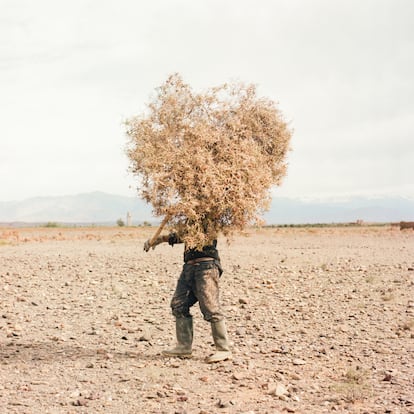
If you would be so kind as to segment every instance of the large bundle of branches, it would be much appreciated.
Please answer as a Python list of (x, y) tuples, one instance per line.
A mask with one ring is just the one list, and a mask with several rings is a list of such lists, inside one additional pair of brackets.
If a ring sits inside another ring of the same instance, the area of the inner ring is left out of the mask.
[(132, 173), (138, 177), (140, 183), (138, 187), (141, 197), (152, 204), (154, 215), (167, 217), (170, 229), (175, 230), (189, 247), (201, 247), (215, 238), (221, 233), (227, 236), (261, 220), (260, 215), (269, 208), (270, 190), (273, 185), (279, 185), (286, 172), (286, 157), (289, 147), (291, 132), (274, 102), (266, 98), (258, 98), (255, 86), (238, 83), (222, 85), (197, 94), (175, 73), (157, 91), (156, 95), (150, 103), (145, 114), (130, 119), (126, 122), (129, 141), (127, 152)]

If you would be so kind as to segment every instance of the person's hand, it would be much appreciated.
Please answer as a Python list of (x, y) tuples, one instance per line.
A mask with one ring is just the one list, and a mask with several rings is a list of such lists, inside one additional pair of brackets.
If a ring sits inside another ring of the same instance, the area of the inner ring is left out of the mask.
[(144, 251), (147, 252), (149, 251), (151, 247), (152, 247), (154, 250), (154, 247), (156, 246), (151, 246), (150, 241), (151, 240), (146, 240), (144, 244)]

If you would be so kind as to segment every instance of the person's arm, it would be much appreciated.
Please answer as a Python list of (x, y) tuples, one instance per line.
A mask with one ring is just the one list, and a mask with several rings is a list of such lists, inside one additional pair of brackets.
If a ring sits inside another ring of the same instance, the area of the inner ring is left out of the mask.
[(151, 243), (150, 244), (151, 240), (149, 238), (144, 244), (144, 251), (148, 252), (151, 248), (154, 249), (158, 245), (165, 242), (169, 242), (167, 243), (172, 246), (175, 244), (182, 243), (182, 242), (179, 238), (176, 233), (171, 233), (167, 235), (162, 235), (158, 237)]
[(144, 251), (147, 252), (151, 249), (149, 248), (155, 249), (156, 246), (164, 242), (168, 242), (169, 240), (170, 235), (162, 235), (158, 237), (151, 243), (150, 244), (151, 240), (149, 238), (144, 244)]

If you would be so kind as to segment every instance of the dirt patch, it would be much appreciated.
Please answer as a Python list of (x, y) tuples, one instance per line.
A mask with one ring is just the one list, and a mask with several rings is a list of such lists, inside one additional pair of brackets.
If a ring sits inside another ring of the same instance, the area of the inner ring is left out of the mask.
[(389, 227), (362, 227), (346, 229), (269, 229), (252, 231), (248, 236), (238, 236), (229, 247), (223, 239), (218, 242), (225, 272), (222, 277), (222, 300), (235, 359), (216, 365), (206, 365), (203, 358), (212, 352), (210, 329), (196, 305), (193, 312), (195, 323), (194, 357), (190, 360), (164, 359), (160, 351), (174, 343), (174, 326), (169, 304), (182, 263), (182, 246), (162, 246), (145, 254), (141, 247), (153, 230), (144, 228), (38, 229), (0, 230), (0, 413), (281, 413), (285, 412), (308, 413), (414, 413), (414, 276), (413, 233)]

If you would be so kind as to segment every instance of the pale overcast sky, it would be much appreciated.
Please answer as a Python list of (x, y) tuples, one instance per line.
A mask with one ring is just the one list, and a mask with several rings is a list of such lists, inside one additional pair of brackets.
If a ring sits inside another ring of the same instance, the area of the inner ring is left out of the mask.
[(126, 139), (122, 123), (126, 118), (141, 113), (153, 92), (171, 73), (179, 72), (187, 83), (197, 90), (234, 80), (257, 84), (260, 95), (276, 100), (294, 130), (287, 177), (282, 186), (275, 191), (276, 195), (313, 197), (353, 194), (388, 194), (414, 197), (414, 0), (197, 0), (0, 0), (0, 201), (19, 200), (35, 196), (67, 195), (93, 191), (101, 191), (123, 195), (135, 195), (134, 180), (127, 171), (128, 161), (124, 154)]

